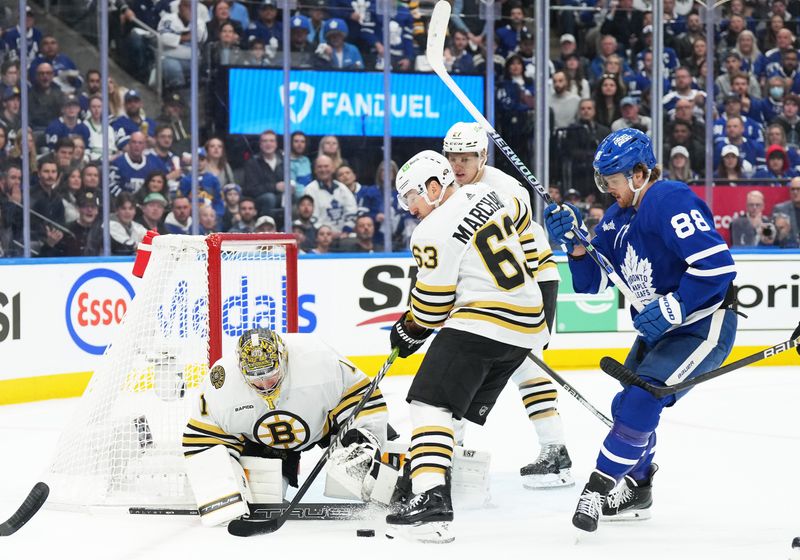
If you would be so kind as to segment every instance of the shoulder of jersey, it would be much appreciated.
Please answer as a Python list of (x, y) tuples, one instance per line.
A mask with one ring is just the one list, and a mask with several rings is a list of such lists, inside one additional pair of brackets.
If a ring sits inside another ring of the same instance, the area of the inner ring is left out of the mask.
[[(694, 193), (689, 186), (680, 181), (660, 180), (650, 187), (647, 194), (652, 194), (650, 202), (651, 205), (655, 204), (660, 210), (664, 210), (664, 205), (670, 206), (677, 205), (683, 206)], [(645, 196), (645, 202), (648, 196)]]
[(238, 364), (234, 355), (224, 357), (216, 362), (209, 371), (205, 381), (209, 392), (213, 394), (235, 390), (234, 388), (245, 383), (239, 371)]

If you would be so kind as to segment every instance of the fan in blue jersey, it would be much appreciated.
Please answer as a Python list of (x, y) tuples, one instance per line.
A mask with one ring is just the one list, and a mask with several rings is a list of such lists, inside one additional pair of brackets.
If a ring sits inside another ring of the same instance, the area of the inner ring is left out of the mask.
[[(215, 175), (207, 171), (207, 153), (204, 147), (198, 148), (198, 181), (197, 188), (198, 198), (201, 204), (209, 204), (215, 211), (219, 220), (221, 221), (225, 209), (222, 197), (222, 188), (219, 181)], [(190, 171), (181, 178), (179, 185), (179, 192), (184, 196), (191, 199), (192, 189), (192, 177)]]
[[(713, 214), (685, 183), (660, 179), (661, 169), (657, 164), (649, 137), (637, 130), (628, 128), (611, 133), (598, 147), (593, 164), (597, 186), (616, 200), (596, 227), (593, 243), (645, 307), (641, 312), (632, 311), (633, 325), (639, 333), (624, 364), (651, 384), (672, 385), (718, 367), (731, 351), (737, 326), (732, 281), (736, 274), (730, 251), (714, 227)], [(595, 468), (579, 500), (572, 524), (585, 531), (595, 531), (601, 514), (611, 520), (623, 518), (646, 518), (652, 501), (651, 484), (657, 466), (652, 462), (656, 443), (655, 431), (663, 408), (673, 406), (685, 392), (660, 399), (637, 387), (627, 386), (614, 398), (611, 407), (614, 423), (601, 448)], [(609, 285), (607, 275), (595, 265), (570, 231), (574, 224), (583, 227), (579, 211), (568, 203), (559, 208), (554, 203), (545, 208), (545, 221), (550, 234), (566, 247), (575, 292), (600, 293)]]
[(73, 134), (81, 136), (84, 140), (85, 145), (89, 145), (90, 135), (90, 131), (86, 124), (79, 121), (80, 107), (80, 101), (75, 95), (66, 96), (61, 112), (62, 116), (50, 122), (45, 131), (45, 137), (47, 145), (50, 150), (54, 150), (59, 139), (67, 137)]
[(153, 154), (145, 154), (146, 140), (143, 133), (138, 131), (131, 134), (125, 153), (113, 161), (110, 168), (110, 191), (115, 197), (121, 192), (135, 193), (142, 187), (148, 175), (155, 171), (166, 172), (166, 168), (161, 160)]
[(135, 90), (129, 90), (125, 93), (124, 100), (125, 115), (115, 118), (111, 124), (114, 131), (116, 145), (118, 149), (122, 150), (128, 142), (132, 133), (140, 131), (149, 136), (153, 137), (155, 133), (156, 123), (150, 118), (143, 116), (143, 103), (140, 94)]

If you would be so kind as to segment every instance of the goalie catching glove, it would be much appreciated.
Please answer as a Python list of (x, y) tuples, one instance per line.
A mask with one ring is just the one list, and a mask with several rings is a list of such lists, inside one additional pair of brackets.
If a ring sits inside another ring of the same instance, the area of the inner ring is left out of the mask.
[(365, 501), (369, 501), (375, 485), (375, 479), (371, 474), (373, 470), (373, 464), (380, 463), (380, 445), (377, 437), (368, 430), (361, 428), (350, 430), (343, 435), (340, 447), (333, 452), (328, 461), (327, 474), (352, 495), (359, 496)]
[(390, 343), (392, 348), (398, 348), (400, 358), (405, 358), (416, 352), (424, 343), (427, 338), (433, 333), (433, 329), (428, 329), (415, 324), (412, 319), (409, 311), (406, 311), (393, 326), (390, 332)]

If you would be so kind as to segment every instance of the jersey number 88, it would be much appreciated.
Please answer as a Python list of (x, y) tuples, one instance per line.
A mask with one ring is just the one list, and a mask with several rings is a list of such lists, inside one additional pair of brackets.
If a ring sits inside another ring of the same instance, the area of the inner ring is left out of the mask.
[(685, 213), (676, 214), (671, 219), (671, 224), (674, 229), (677, 236), (681, 239), (686, 238), (694, 234), (696, 230), (705, 231), (709, 231), (711, 228), (705, 220), (700, 211), (696, 209), (692, 209), (689, 214)]

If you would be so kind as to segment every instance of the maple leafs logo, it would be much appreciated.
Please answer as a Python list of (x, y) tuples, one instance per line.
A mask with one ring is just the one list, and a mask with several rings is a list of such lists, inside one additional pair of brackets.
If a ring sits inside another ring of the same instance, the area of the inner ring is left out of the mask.
[(628, 285), (639, 300), (646, 303), (652, 300), (656, 294), (652, 284), (652, 267), (650, 261), (645, 258), (641, 260), (629, 242), (626, 252), (624, 260), (621, 266), (621, 271)]

